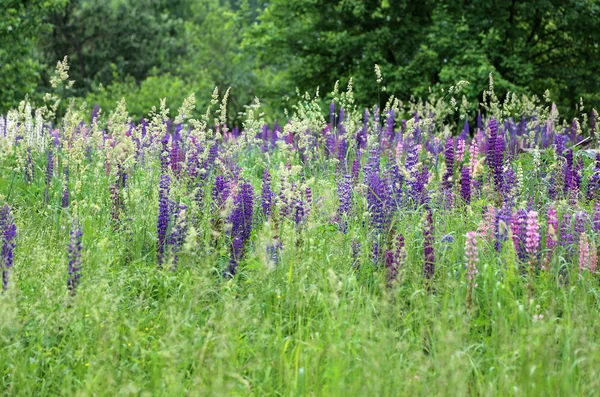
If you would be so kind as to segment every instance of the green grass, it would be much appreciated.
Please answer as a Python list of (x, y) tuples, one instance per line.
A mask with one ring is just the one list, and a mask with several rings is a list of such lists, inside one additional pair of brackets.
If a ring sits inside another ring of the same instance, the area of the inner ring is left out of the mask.
[[(124, 192), (126, 213), (120, 230), (111, 227), (108, 182), (101, 160), (83, 169), (71, 169), (71, 207), (60, 209), (61, 182), (55, 174), (50, 205), (43, 204), (45, 158), (40, 156), (34, 182), (28, 186), (9, 160), (3, 162), (0, 192), (13, 208), (19, 233), (9, 288), (0, 298), (0, 392), (9, 395), (118, 395), (329, 396), (462, 395), (500, 396), (599, 395), (600, 387), (599, 283), (595, 275), (578, 276), (577, 264), (569, 265), (570, 280), (567, 285), (558, 278), (558, 257), (551, 272), (536, 276), (532, 293), (508, 242), (500, 254), (482, 244), (473, 308), (467, 311), (464, 266), (464, 234), (476, 228), (485, 199), (476, 200), (470, 210), (459, 208), (450, 212), (435, 212), (436, 272), (432, 286), (428, 289), (422, 278), (423, 257), (422, 212), (405, 210), (393, 220), (406, 239), (408, 258), (395, 287), (386, 289), (384, 272), (371, 264), (367, 216), (352, 218), (347, 235), (329, 222), (338, 207), (334, 166), (316, 166), (306, 172), (316, 200), (306, 224), (299, 232), (290, 220), (281, 223), (279, 233), (284, 247), (279, 265), (268, 264), (264, 247), (274, 234), (272, 223), (253, 230), (253, 245), (232, 281), (220, 277), (229, 257), (224, 237), (211, 234), (208, 214), (204, 214), (196, 238), (182, 251), (178, 271), (157, 269), (155, 249), (159, 170), (157, 164), (135, 169)], [(68, 234), (71, 217), (80, 219), (83, 231), (83, 277), (75, 297), (66, 289)], [(244, 173), (260, 194), (261, 157), (254, 154), (241, 161)], [(362, 242), (360, 269), (352, 266), (351, 245), (354, 238)], [(359, 193), (354, 197), (358, 215), (364, 213), (364, 198)], [(185, 201), (185, 183), (173, 187), (174, 195)], [(440, 237), (451, 232), (455, 242), (444, 245)], [(208, 207), (211, 184), (207, 184), (205, 202)], [(274, 185), (278, 184), (277, 172), (272, 168)], [(79, 179), (82, 191), (74, 191)]]

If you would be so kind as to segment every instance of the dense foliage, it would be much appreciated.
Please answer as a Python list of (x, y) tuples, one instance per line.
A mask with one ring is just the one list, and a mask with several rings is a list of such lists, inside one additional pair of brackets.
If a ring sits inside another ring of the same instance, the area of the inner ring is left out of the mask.
[(0, 297), (0, 392), (11, 395), (316, 395), (339, 396), (402, 395), (597, 395), (600, 389), (597, 371), (600, 361), (598, 248), (600, 244), (600, 161), (597, 111), (578, 108), (578, 119), (564, 119), (550, 99), (512, 95), (500, 102), (491, 80), (473, 119), (455, 99), (472, 86), (465, 82), (431, 94), (426, 101), (390, 100), (384, 107), (358, 105), (352, 87), (332, 91), (329, 112), (322, 112), (319, 95), (301, 94), (282, 125), (264, 123), (259, 102), (254, 102), (244, 116), (242, 129), (228, 125), (228, 94), (215, 90), (200, 118), (195, 118), (196, 97), (188, 96), (177, 111), (169, 111), (165, 100), (153, 107), (146, 119), (134, 123), (123, 100), (109, 112), (64, 100), (70, 91), (67, 63), (61, 60), (51, 78), (52, 91), (41, 108), (26, 101), (0, 118), (0, 264), (3, 282)]
[[(26, 7), (22, 2), (2, 0), (0, 8), (6, 16), (0, 22), (0, 64), (2, 71), (0, 90), (0, 111), (5, 112), (27, 94), (38, 102), (42, 94), (50, 88), (49, 77), (57, 61), (67, 54), (72, 61), (71, 74), (78, 83), (73, 87), (78, 97), (107, 109), (115, 97), (126, 97), (133, 115), (139, 117), (162, 97), (169, 97), (169, 107), (175, 107), (192, 91), (203, 102), (215, 85), (224, 90), (231, 86), (233, 100), (228, 102), (230, 122), (240, 125), (243, 113), (256, 95), (269, 106), (265, 108), (269, 119), (283, 118), (281, 102), (294, 94), (296, 86), (301, 92), (314, 89), (316, 82), (327, 83), (354, 78), (357, 102), (364, 106), (371, 106), (376, 95), (382, 107), (391, 92), (401, 97), (428, 96), (430, 87), (442, 88), (461, 80), (471, 81), (474, 87), (484, 87), (489, 73), (495, 74), (497, 94), (553, 92), (558, 108), (574, 116), (581, 97), (589, 104), (599, 107), (600, 78), (596, 72), (600, 67), (600, 6), (597, 0), (474, 1), (302, 0), (295, 1), (279, 0), (264, 2), (256, 0), (115, 0), (30, 1)], [(373, 76), (374, 63), (380, 64), (384, 79), (378, 86)], [(471, 103), (482, 99), (475, 88), (463, 93)]]

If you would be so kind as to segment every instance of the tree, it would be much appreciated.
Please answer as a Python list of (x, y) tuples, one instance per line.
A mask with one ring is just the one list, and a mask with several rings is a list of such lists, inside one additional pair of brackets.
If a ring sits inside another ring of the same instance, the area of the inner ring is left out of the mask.
[(31, 97), (35, 96), (40, 77), (40, 73), (44, 66), (37, 49), (37, 38), (41, 35), (50, 33), (51, 26), (45, 22), (47, 16), (51, 13), (59, 10), (65, 5), (66, 0), (49, 1), (45, 0), (20, 1), (16, 0), (0, 0), (0, 9), (2, 13), (0, 20), (0, 114), (4, 113), (9, 109), (15, 107), (27, 94)]
[(260, 22), (246, 37), (245, 44), (257, 53), (260, 68), (267, 68), (285, 76), (283, 90), (289, 92), (295, 84), (302, 90), (314, 89), (316, 85), (354, 77), (357, 99), (365, 104), (372, 102), (371, 97), (379, 93), (372, 66), (380, 64), (388, 91), (398, 96), (425, 95), (430, 86), (447, 86), (464, 79), (474, 84), (469, 99), (478, 99), (478, 93), (486, 84), (489, 73), (494, 73), (497, 93), (516, 92), (541, 93), (549, 88), (562, 105), (572, 108), (582, 95), (597, 106), (600, 101), (600, 76), (595, 72), (600, 65), (600, 6), (597, 0), (537, 0), (530, 2), (507, 1), (495, 2), (480, 0), (459, 1), (359, 0), (271, 0), (259, 18)]

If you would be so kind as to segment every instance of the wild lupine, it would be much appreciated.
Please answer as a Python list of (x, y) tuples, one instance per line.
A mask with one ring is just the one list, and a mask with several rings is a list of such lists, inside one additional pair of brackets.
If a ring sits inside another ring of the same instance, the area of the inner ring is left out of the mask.
[(457, 145), (456, 158), (456, 160), (461, 164), (464, 160), (465, 151), (466, 145), (466, 139), (463, 137), (459, 137)]
[(48, 153), (47, 159), (47, 163), (45, 179), (45, 190), (44, 195), (45, 199), (45, 203), (49, 203), (49, 196), (50, 192), (49, 191), (52, 180), (54, 168), (54, 164), (53, 153), (51, 149)]
[(478, 273), (477, 264), (479, 260), (478, 256), (477, 247), (477, 233), (472, 231), (467, 233), (467, 237), (465, 245), (466, 266), (467, 270), (467, 274), (466, 276), (468, 285), (467, 296), (467, 307), (471, 308), (472, 294), (472, 289), (478, 285), (475, 282), (475, 278)]
[(157, 226), (157, 258), (158, 266), (162, 268), (164, 258), (167, 232), (171, 213), (170, 208), (170, 202), (169, 198), (170, 192), (170, 178), (168, 174), (163, 174), (161, 177), (159, 191), (159, 208)]
[(230, 263), (225, 274), (226, 277), (233, 277), (244, 252), (244, 246), (249, 239), (251, 234), (253, 223), (253, 210), (254, 194), (252, 185), (246, 182), (242, 182), (239, 190), (234, 198), (234, 207), (229, 219), (231, 226), (230, 235), (232, 251), (230, 258)]
[(538, 213), (535, 211), (529, 211), (527, 215), (527, 221), (526, 234), (525, 247), (526, 251), (532, 259), (536, 256), (539, 250), (540, 236), (539, 231), (539, 227), (537, 219)]
[(272, 243), (268, 244), (267, 245), (266, 247), (267, 259), (271, 261), (274, 266), (277, 266), (279, 263), (280, 255), (282, 247), (281, 241), (276, 237), (274, 237)]
[(446, 172), (444, 176), (444, 184), (446, 188), (452, 187), (452, 181), (454, 166), (455, 155), (454, 154), (454, 141), (451, 137), (446, 140), (445, 151), (445, 158)]
[(181, 249), (184, 240), (187, 234), (187, 227), (188, 229), (186, 213), (187, 206), (181, 203), (175, 216), (174, 224), (170, 233), (167, 239), (171, 249), (172, 257), (172, 270), (177, 270), (177, 267), (179, 258), (178, 254)]
[(394, 244), (394, 251), (388, 250), (386, 253), (386, 260), (387, 276), (388, 286), (392, 284), (397, 281), (399, 272), (403, 267), (407, 257), (405, 246), (405, 240), (403, 234), (399, 233), (396, 237)]
[(347, 222), (346, 218), (350, 215), (352, 208), (352, 187), (349, 175), (346, 175), (343, 181), (339, 182), (338, 185), (339, 206), (338, 211), (338, 224), (340, 229), (343, 233), (347, 233)]
[(581, 233), (579, 237), (579, 273), (581, 274), (585, 269), (589, 269), (591, 264), (590, 249), (590, 244), (588, 239), (585, 233)]
[(587, 199), (590, 201), (599, 198), (600, 194), (600, 153), (597, 152), (595, 165), (593, 173), (589, 180), (587, 187)]
[(434, 275), (435, 271), (435, 260), (434, 243), (435, 239), (434, 234), (434, 227), (432, 210), (429, 208), (427, 208), (427, 212), (424, 223), (424, 276), (428, 282)]
[(264, 217), (267, 218), (271, 215), (273, 199), (274, 194), (271, 190), (271, 176), (268, 169), (265, 169), (263, 173), (263, 178), (261, 194), (261, 204)]
[(14, 255), (13, 251), (16, 246), (15, 240), (17, 230), (12, 212), (8, 204), (4, 204), (0, 211), (0, 233), (2, 244), (0, 268), (2, 271), (2, 284), (3, 290), (7, 290), (9, 275), (10, 271), (13, 265)]
[(70, 240), (68, 248), (68, 272), (67, 287), (71, 294), (75, 295), (78, 286), (81, 278), (82, 262), (81, 258), (82, 242), (82, 231), (80, 226), (77, 221), (74, 221), (70, 231)]
[(463, 165), (461, 173), (461, 195), (464, 201), (468, 206), (471, 202), (471, 178), (469, 168), (467, 165)]
[(357, 159), (356, 158), (353, 162), (352, 167), (352, 180), (354, 184), (357, 184), (359, 181), (360, 165), (360, 161)]
[(595, 208), (592, 222), (592, 226), (595, 233), (600, 233), (600, 202), (597, 202)]
[(69, 190), (68, 186), (69, 178), (69, 169), (67, 165), (64, 170), (64, 178), (63, 187), (62, 204), (62, 208), (67, 208), (69, 205)]

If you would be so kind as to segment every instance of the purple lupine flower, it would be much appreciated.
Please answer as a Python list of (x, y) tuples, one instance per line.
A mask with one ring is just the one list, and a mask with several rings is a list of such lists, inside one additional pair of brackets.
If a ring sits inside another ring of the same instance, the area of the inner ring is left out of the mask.
[(354, 184), (357, 184), (359, 180), (360, 166), (360, 161), (357, 159), (356, 158), (353, 162), (352, 167), (352, 180)]
[(69, 178), (69, 170), (68, 166), (65, 166), (64, 173), (64, 178), (65, 178), (63, 187), (62, 204), (62, 208), (67, 208), (69, 205), (69, 190), (68, 186)]
[(296, 199), (295, 203), (294, 211), (295, 217), (294, 217), (297, 228), (302, 222), (306, 216), (305, 207), (305, 203), (300, 199)]
[(379, 176), (378, 173), (370, 172), (367, 184), (368, 189), (367, 194), (367, 201), (369, 213), (371, 214), (370, 223), (376, 235), (382, 235), (387, 225), (389, 212), (386, 204), (389, 203), (387, 190), (385, 185)]
[(600, 202), (598, 202), (595, 207), (594, 212), (592, 223), (592, 225), (594, 232), (599, 233), (600, 233)]
[(342, 170), (346, 170), (346, 158), (347, 146), (346, 139), (342, 137), (339, 141), (337, 146), (338, 154), (338, 160), (340, 164), (340, 166)]
[(53, 175), (54, 169), (54, 162), (52, 149), (48, 152), (47, 163), (45, 181), (45, 190), (44, 195), (46, 204), (49, 203), (49, 190)]
[(276, 237), (274, 237), (272, 242), (271, 244), (267, 244), (266, 248), (267, 258), (272, 262), (275, 267), (279, 264), (280, 254), (281, 256), (282, 245), (281, 241)]
[(212, 203), (215, 210), (220, 210), (223, 206), (229, 195), (229, 184), (221, 174), (215, 177), (215, 181), (212, 192)]
[(240, 189), (234, 198), (234, 207), (229, 219), (231, 226), (230, 235), (232, 247), (230, 262), (225, 274), (226, 277), (230, 278), (234, 276), (238, 265), (243, 256), (244, 250), (244, 246), (249, 239), (252, 231), (254, 192), (251, 184), (244, 182), (240, 185)]
[(461, 195), (465, 203), (469, 205), (471, 201), (471, 178), (469, 168), (469, 166), (465, 164), (462, 168), (461, 177)]
[(563, 188), (565, 195), (568, 195), (573, 187), (573, 177), (572, 173), (573, 163), (573, 152), (570, 148), (566, 152), (566, 161), (564, 169), (564, 188)]
[(560, 228), (560, 245), (565, 248), (568, 253), (572, 253), (574, 239), (572, 229), (572, 218), (570, 214), (566, 213), (562, 216)]
[(2, 271), (2, 284), (3, 290), (7, 290), (9, 275), (10, 271), (13, 265), (14, 255), (13, 251), (16, 246), (15, 240), (17, 230), (13, 215), (9, 205), (5, 203), (0, 210), (0, 234), (2, 243), (0, 268)]
[(573, 226), (573, 232), (576, 239), (578, 239), (581, 234), (585, 232), (585, 226), (587, 219), (587, 213), (584, 211), (578, 211), (575, 215), (575, 222)]
[(454, 162), (455, 158), (454, 154), (454, 142), (453, 138), (449, 138), (446, 140), (445, 151), (445, 158), (446, 172), (444, 176), (444, 183), (447, 187), (451, 187), (452, 183), (452, 178), (454, 170)]
[(434, 234), (434, 229), (433, 216), (431, 208), (427, 208), (427, 214), (425, 218), (424, 227), (424, 276), (428, 282), (434, 275), (435, 271), (435, 260), (434, 243), (435, 239)]
[(310, 187), (306, 187), (305, 192), (306, 205), (305, 208), (306, 216), (308, 217), (312, 208), (313, 200), (312, 190)]
[(261, 204), (264, 217), (267, 218), (271, 215), (272, 209), (273, 198), (274, 194), (271, 190), (271, 176), (269, 170), (265, 169), (263, 173), (263, 178), (261, 194)]
[(548, 191), (548, 196), (551, 200), (555, 201), (557, 197), (556, 182), (556, 175), (555, 171), (552, 171), (549, 182)]
[(158, 266), (162, 268), (165, 252), (167, 230), (169, 225), (170, 215), (171, 214), (169, 197), (170, 191), (170, 178), (167, 174), (163, 174), (161, 177), (159, 189), (159, 208), (157, 226), (157, 258)]
[(590, 178), (587, 187), (587, 200), (591, 201), (598, 198), (600, 195), (600, 153), (596, 153), (596, 161), (592, 176)]
[(340, 205), (338, 211), (338, 222), (340, 230), (344, 233), (348, 232), (347, 231), (347, 218), (350, 214), (352, 209), (352, 186), (350, 180), (350, 175), (345, 175), (344, 180), (338, 183), (338, 193)]
[(181, 203), (178, 207), (178, 211), (175, 215), (175, 219), (173, 223), (173, 227), (167, 239), (167, 241), (171, 248), (172, 258), (173, 258), (172, 269), (173, 271), (177, 270), (178, 261), (179, 257), (178, 254), (182, 246), (186, 236), (188, 227), (186, 214), (187, 206)]
[(493, 164), (494, 164), (493, 172), (494, 182), (496, 189), (496, 191), (501, 192), (503, 191), (503, 173), (502, 173), (504, 157), (505, 145), (504, 136), (501, 134), (495, 137), (495, 147), (494, 154), (495, 156)]
[(168, 133), (167, 132), (161, 140), (161, 148), (160, 159), (161, 171), (163, 174), (167, 172), (168, 169), (170, 164), (169, 143), (170, 134)]
[(70, 241), (68, 247), (68, 272), (67, 287), (71, 294), (75, 295), (78, 286), (81, 278), (82, 262), (81, 258), (82, 244), (82, 231), (78, 222), (74, 221), (70, 231)]
[(386, 172), (389, 185), (389, 202), (390, 200), (389, 207), (391, 209), (399, 209), (401, 205), (402, 201), (402, 189), (404, 181), (404, 177), (401, 173), (395, 159), (391, 158), (388, 164), (388, 168)]

